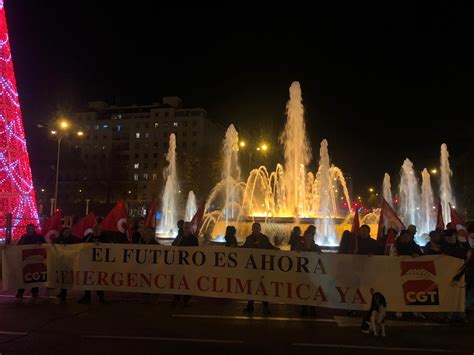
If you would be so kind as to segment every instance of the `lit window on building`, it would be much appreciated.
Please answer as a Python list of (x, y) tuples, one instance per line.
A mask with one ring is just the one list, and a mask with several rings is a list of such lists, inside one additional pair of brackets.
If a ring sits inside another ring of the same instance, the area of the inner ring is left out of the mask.
[(95, 125), (95, 129), (98, 130), (100, 129), (100, 125)]
[(151, 179), (156, 181), (158, 177), (158, 174), (157, 173), (153, 173), (152, 177), (153, 178)]
[(138, 174), (134, 174), (134, 181), (138, 181)]
[(149, 138), (149, 133), (145, 133), (145, 138)]
[(121, 131), (122, 128), (121, 125), (117, 125), (117, 131)]
[(144, 173), (143, 176), (144, 179), (147, 180), (148, 180), (148, 173)]
[(135, 135), (137, 140), (138, 139), (140, 138), (140, 133), (137, 132)]
[(109, 125), (108, 124), (104, 124), (103, 127), (104, 128), (109, 128)]
[(134, 169), (139, 169), (139, 163), (135, 163), (134, 165)]
[(157, 122), (155, 122), (154, 125), (155, 128), (158, 128), (159, 127), (159, 123)]
[(178, 122), (173, 122), (173, 126), (176, 127), (178, 127)]

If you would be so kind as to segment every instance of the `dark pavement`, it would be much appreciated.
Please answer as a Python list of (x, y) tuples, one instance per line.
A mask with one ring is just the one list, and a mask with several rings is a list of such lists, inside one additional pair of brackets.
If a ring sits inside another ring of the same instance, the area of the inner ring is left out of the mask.
[(318, 318), (300, 317), (298, 306), (271, 304), (272, 315), (263, 317), (261, 303), (256, 303), (256, 311), (253, 317), (246, 316), (243, 312), (245, 301), (193, 298), (188, 307), (171, 307), (171, 296), (157, 295), (151, 304), (145, 304), (143, 296), (138, 294), (107, 293), (109, 304), (99, 305), (93, 292), (93, 304), (86, 306), (75, 303), (82, 293), (76, 292), (69, 297), (67, 304), (58, 304), (55, 297), (57, 290), (42, 290), (41, 299), (35, 305), (28, 296), (20, 303), (15, 300), (12, 293), (0, 293), (0, 355), (13, 353), (46, 354), (140, 354), (193, 353), (250, 354), (256, 353), (269, 354), (317, 353), (322, 354), (416, 354), (447, 353), (472, 354), (474, 350), (474, 319), (470, 319), (468, 324), (454, 324), (438, 323), (428, 320), (387, 321), (387, 338), (378, 338), (360, 333), (360, 320), (355, 317), (347, 317), (344, 312), (318, 308)]

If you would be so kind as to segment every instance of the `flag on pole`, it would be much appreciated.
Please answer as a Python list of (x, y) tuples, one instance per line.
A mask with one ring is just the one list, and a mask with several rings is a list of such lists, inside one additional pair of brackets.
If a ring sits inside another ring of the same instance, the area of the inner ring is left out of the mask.
[(92, 231), (93, 227), (97, 224), (97, 221), (94, 213), (92, 212), (91, 212), (83, 218), (71, 228), (71, 235), (72, 235), (77, 238), (81, 239), (88, 234), (93, 232)]
[(355, 207), (354, 216), (351, 232), (352, 233), (355, 235), (357, 235), (359, 234), (360, 226), (360, 221), (358, 211), (357, 207), (356, 209)]
[(456, 228), (458, 224), (464, 227), (467, 227), (467, 224), (463, 217), (459, 214), (455, 208), (454, 209), (450, 203), (449, 203), (451, 218), (451, 222), (454, 228)]
[(104, 219), (100, 225), (102, 231), (109, 232), (111, 239), (115, 242), (120, 242), (124, 240), (124, 237), (130, 241), (131, 235), (130, 227), (128, 221), (128, 213), (124, 201), (119, 201), (115, 206)]
[(438, 204), (437, 211), (437, 217), (436, 226), (436, 230), (444, 230), (445, 227), (443, 218), (441, 202), (440, 199)]
[(397, 215), (393, 209), (387, 202), (383, 197), (382, 202), (378, 227), (377, 240), (381, 240), (383, 238), (384, 232), (390, 228), (394, 228), (395, 230), (400, 231), (405, 228), (405, 226)]
[(49, 218), (45, 220), (42, 226), (42, 234), (44, 237), (45, 241), (49, 243), (54, 241), (59, 235), (60, 232), (62, 228), (62, 219), (61, 212), (57, 211), (54, 215)]
[(202, 204), (198, 209), (192, 219), (191, 222), (193, 233), (194, 233), (198, 234), (203, 222), (204, 213), (205, 209), (205, 204)]
[(150, 228), (155, 228), (156, 226), (156, 212), (157, 208), (156, 203), (156, 198), (154, 195), (151, 203), (150, 208), (147, 213), (147, 215), (145, 219), (144, 227), (145, 229)]

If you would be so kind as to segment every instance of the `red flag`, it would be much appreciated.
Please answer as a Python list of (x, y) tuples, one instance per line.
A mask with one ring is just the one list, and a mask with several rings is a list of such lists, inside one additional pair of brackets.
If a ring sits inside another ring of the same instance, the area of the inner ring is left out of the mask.
[(382, 198), (382, 202), (379, 221), (377, 240), (380, 240), (383, 236), (384, 230), (388, 230), (389, 228), (393, 228), (399, 231), (405, 229), (405, 225), (404, 225), (390, 205), (388, 204), (386, 200)]
[(191, 221), (192, 229), (194, 233), (199, 233), (199, 231), (202, 225), (204, 214), (205, 208), (205, 204), (202, 204), (198, 209), (193, 217)]
[(129, 229), (128, 216), (127, 210), (124, 201), (119, 201), (116, 205), (103, 220), (100, 226), (103, 231), (116, 232), (124, 234), (128, 234), (127, 238), (131, 239), (131, 233)]
[(358, 210), (359, 209), (355, 208), (354, 217), (352, 226), (351, 233), (356, 236), (359, 235), (360, 223), (359, 217)]
[(453, 228), (457, 229), (457, 226), (460, 225), (466, 228), (467, 228), (467, 224), (463, 217), (452, 207), (450, 203), (449, 203), (451, 218), (451, 222), (453, 226)]
[(437, 214), (436, 229), (439, 230), (444, 230), (445, 227), (444, 224), (443, 216), (442, 211), (441, 201), (439, 201), (437, 210)]
[(88, 234), (92, 232), (92, 228), (97, 224), (97, 221), (95, 216), (93, 212), (91, 212), (71, 228), (71, 234), (77, 238), (82, 238)]
[(62, 228), (62, 219), (61, 212), (57, 211), (54, 215), (49, 218), (45, 220), (42, 226), (42, 235), (43, 235), (46, 242), (51, 242), (55, 240), (59, 235), (60, 232)]
[(144, 226), (145, 229), (150, 228), (155, 228), (156, 226), (156, 199), (154, 195), (153, 197), (150, 208), (148, 211), (145, 221)]

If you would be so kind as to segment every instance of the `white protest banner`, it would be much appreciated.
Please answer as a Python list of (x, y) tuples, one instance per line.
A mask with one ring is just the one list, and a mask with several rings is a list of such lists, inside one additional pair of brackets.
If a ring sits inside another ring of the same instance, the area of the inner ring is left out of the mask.
[(325, 254), (219, 247), (180, 247), (113, 244), (99, 244), (57, 245), (46, 244), (39, 246), (10, 246), (3, 252), (3, 284), (5, 289), (12, 289), (36, 286), (91, 290), (177, 294), (274, 302), (312, 305), (323, 307), (360, 310), (369, 308), (372, 292), (381, 292), (386, 296), (389, 311), (426, 312), (452, 312), (464, 310), (464, 296), (463, 279), (460, 286), (450, 285), (452, 279), (462, 265), (462, 260), (446, 256), (402, 257)]

